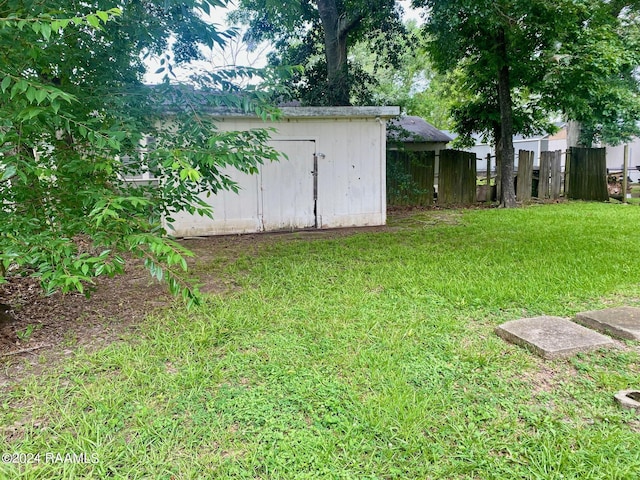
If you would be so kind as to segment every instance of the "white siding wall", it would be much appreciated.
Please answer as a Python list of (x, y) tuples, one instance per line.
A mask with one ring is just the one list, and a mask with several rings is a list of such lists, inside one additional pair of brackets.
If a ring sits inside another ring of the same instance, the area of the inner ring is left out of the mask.
[[(200, 195), (213, 209), (213, 219), (197, 215), (192, 215), (184, 211), (178, 212), (172, 216), (175, 221), (171, 226), (170, 234), (177, 236), (200, 236), (216, 234), (250, 233), (260, 231), (260, 220), (258, 215), (259, 203), (259, 197), (258, 176), (245, 174), (235, 169), (226, 168), (221, 170), (239, 185), (241, 194), (225, 191), (210, 196)], [(238, 201), (241, 195), (242, 201)]]
[[(633, 182), (640, 182), (640, 139), (635, 138), (629, 145), (629, 176)], [(607, 168), (613, 171), (622, 171), (624, 162), (624, 145), (613, 147), (607, 145)]]
[(204, 199), (213, 206), (214, 220), (181, 212), (174, 215), (174, 236), (193, 236), (252, 232), (313, 227), (316, 220), (313, 210), (313, 155), (317, 153), (318, 169), (317, 224), (319, 228), (330, 228), (352, 226), (383, 225), (386, 221), (386, 130), (385, 121), (375, 117), (341, 117), (334, 118), (287, 118), (277, 123), (265, 123), (250, 117), (222, 117), (218, 123), (220, 130), (242, 130), (252, 128), (275, 127), (278, 131), (271, 135), (273, 147), (287, 154), (290, 159), (262, 166), (260, 175), (250, 176), (233, 171), (232, 176), (241, 186), (239, 194), (224, 192)]

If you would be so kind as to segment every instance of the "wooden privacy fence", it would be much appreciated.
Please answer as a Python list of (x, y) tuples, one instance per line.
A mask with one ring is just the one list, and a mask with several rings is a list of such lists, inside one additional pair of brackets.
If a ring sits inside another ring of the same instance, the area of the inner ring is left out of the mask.
[[(519, 202), (528, 202), (534, 197), (542, 199), (558, 199), (561, 195), (564, 186), (564, 194), (567, 198), (591, 201), (607, 201), (609, 197), (607, 185), (606, 148), (584, 148), (572, 147), (567, 154), (566, 169), (563, 174), (561, 163), (563, 151), (544, 151), (540, 153), (540, 163), (537, 180), (534, 169), (534, 152), (522, 150), (518, 151), (518, 168), (516, 180), (516, 197)], [(389, 151), (387, 158), (387, 205), (397, 205), (428, 206), (433, 204), (436, 157), (436, 152), (427, 152)], [(440, 150), (439, 155), (438, 191), (437, 202), (441, 205), (464, 205), (476, 203), (477, 182), (476, 157), (474, 153), (456, 150)], [(487, 179), (491, 178), (490, 170)], [(492, 191), (487, 186), (487, 192)]]
[(457, 150), (441, 150), (439, 157), (438, 204), (444, 205), (461, 204), (473, 204), (476, 200), (476, 186), (477, 182), (476, 159), (476, 154)]
[(433, 204), (434, 196), (435, 162), (435, 151), (424, 151), (420, 152), (392, 150), (388, 152), (387, 159), (387, 204), (391, 206), (428, 206)]
[(606, 148), (589, 148), (571, 147), (568, 154), (567, 165), (568, 169), (565, 190), (567, 195), (570, 199), (574, 199), (592, 201), (607, 201), (609, 197), (607, 183), (606, 152)]

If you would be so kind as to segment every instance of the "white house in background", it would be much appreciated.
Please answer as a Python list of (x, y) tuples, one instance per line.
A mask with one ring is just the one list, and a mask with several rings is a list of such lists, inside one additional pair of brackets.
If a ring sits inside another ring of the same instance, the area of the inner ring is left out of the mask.
[(183, 212), (173, 214), (172, 234), (179, 237), (249, 233), (265, 231), (383, 225), (386, 221), (386, 121), (399, 114), (399, 107), (281, 107), (282, 119), (278, 122), (265, 122), (256, 116), (237, 113), (211, 114), (216, 118), (218, 128), (223, 131), (245, 130), (255, 128), (274, 127), (277, 131), (271, 135), (270, 144), (277, 150), (285, 154), (287, 158), (260, 166), (258, 175), (250, 175), (229, 168), (226, 172), (240, 187), (239, 193), (223, 192), (203, 198), (213, 209), (213, 219)]
[[(528, 137), (516, 134), (513, 138), (513, 144), (516, 155), (514, 161), (516, 170), (518, 166), (518, 150), (534, 151), (534, 168), (539, 166), (540, 156), (540, 152), (545, 151), (566, 150), (566, 130), (562, 129), (553, 135), (547, 134)], [(486, 158), (489, 153), (492, 158), (492, 169), (495, 169), (495, 150), (493, 146), (483, 139), (482, 135), (474, 134), (475, 146), (463, 148), (465, 151), (469, 151), (476, 154), (477, 160), (477, 172), (486, 172)], [(458, 135), (447, 131), (446, 133), (454, 138)], [(562, 156), (562, 168), (564, 168), (565, 155)]]
[[(640, 138), (635, 138), (630, 142), (628, 143), (629, 149), (628, 169), (629, 174), (628, 175), (634, 183), (640, 183)], [(624, 145), (614, 146), (607, 146), (607, 168), (611, 171), (622, 171), (624, 164)]]

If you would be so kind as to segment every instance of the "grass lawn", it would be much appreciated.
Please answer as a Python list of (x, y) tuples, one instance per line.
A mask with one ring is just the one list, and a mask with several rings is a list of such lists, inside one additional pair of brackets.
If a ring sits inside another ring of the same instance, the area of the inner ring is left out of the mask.
[[(547, 362), (496, 337), (492, 330), (503, 321), (544, 314), (568, 317), (579, 311), (621, 305), (640, 306), (640, 207), (629, 205), (572, 203), (536, 206), (514, 210), (432, 211), (390, 220), (391, 231), (334, 238), (288, 236), (262, 244), (257, 253), (198, 265), (195, 274), (230, 277), (241, 287), (228, 294), (208, 297), (206, 303), (190, 313), (178, 307), (148, 320), (137, 336), (93, 354), (80, 353), (50, 375), (19, 384), (1, 397), (2, 452), (41, 453), (41, 464), (0, 464), (0, 478), (76, 479), (80, 478), (173, 479), (239, 478), (254, 479), (334, 478), (346, 479), (640, 479), (640, 417), (619, 408), (612, 399), (617, 390), (640, 387), (640, 345), (636, 342), (620, 342), (618, 348)], [(45, 452), (87, 454), (87, 463), (45, 463)]]

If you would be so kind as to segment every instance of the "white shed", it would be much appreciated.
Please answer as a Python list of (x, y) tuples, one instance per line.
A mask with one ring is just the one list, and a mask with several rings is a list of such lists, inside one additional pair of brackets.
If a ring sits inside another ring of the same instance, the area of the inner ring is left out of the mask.
[(239, 193), (222, 192), (203, 199), (213, 207), (213, 219), (183, 212), (175, 213), (172, 234), (179, 237), (248, 233), (265, 231), (383, 225), (386, 221), (386, 121), (400, 113), (398, 107), (282, 107), (282, 120), (276, 123), (263, 121), (257, 117), (240, 114), (226, 113), (218, 118), (218, 128), (227, 131), (271, 127), (276, 127), (269, 143), (288, 158), (260, 166), (258, 175), (248, 175), (231, 168), (226, 172), (240, 187)]

